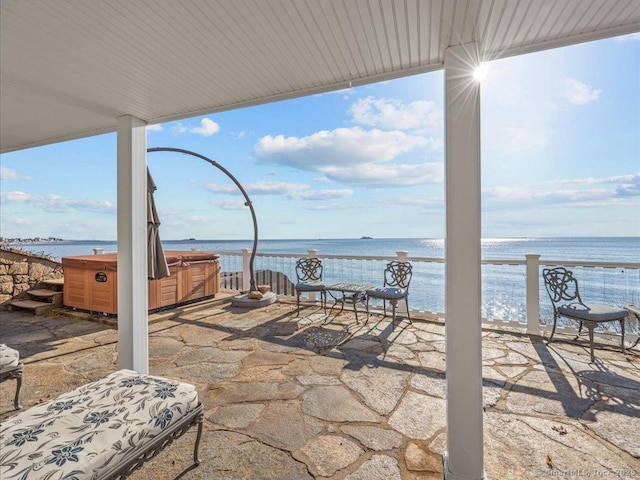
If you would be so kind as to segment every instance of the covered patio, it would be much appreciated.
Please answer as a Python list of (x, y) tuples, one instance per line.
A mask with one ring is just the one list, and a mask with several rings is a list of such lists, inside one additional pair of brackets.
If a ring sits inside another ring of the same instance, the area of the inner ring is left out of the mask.
[[(116, 131), (118, 146), (118, 302), (117, 367), (152, 372), (160, 354), (151, 349), (147, 318), (146, 179), (146, 129), (147, 125), (396, 78), (440, 69), (444, 70), (446, 156), (446, 324), (442, 346), (448, 369), (438, 425), (447, 429), (444, 472), (447, 479), (485, 479), (484, 460), (498, 452), (483, 435), (483, 423), (492, 418), (483, 413), (480, 247), (480, 85), (472, 76), (480, 62), (640, 31), (640, 4), (627, 0), (569, 1), (491, 0), (364, 0), (320, 2), (309, 0), (263, 2), (259, 0), (158, 2), (154, 0), (123, 2), (73, 0), (38, 2), (4, 0), (0, 9), (2, 96), (0, 151), (5, 152)], [(537, 447), (519, 459), (524, 466)], [(426, 425), (419, 438), (432, 433)]]
[[(244, 310), (219, 302), (152, 315), (149, 334), (150, 373), (194, 383), (205, 406), (205, 428), (200, 448), (201, 466), (185, 473), (190, 466), (195, 431), (191, 431), (131, 478), (185, 478), (230, 479), (412, 479), (443, 478), (441, 455), (446, 447), (445, 329), (442, 319), (414, 313), (412, 325), (404, 318), (392, 325), (389, 319), (373, 314), (367, 324), (357, 324), (351, 311), (328, 319), (318, 307), (303, 308), (298, 318), (294, 301), (280, 302), (264, 309)], [(545, 344), (542, 339), (504, 328), (482, 329), (484, 436), (488, 447), (484, 465), (489, 478), (514, 479), (537, 478), (573, 471), (589, 477), (634, 478), (640, 471), (640, 413), (638, 409), (640, 356), (637, 352), (623, 355), (613, 341), (599, 344), (597, 363), (590, 363), (586, 342)], [(36, 317), (17, 313), (2, 314), (1, 337), (19, 349), (26, 365), (22, 402), (27, 408), (117, 369), (117, 331), (111, 326), (81, 319)], [(1, 416), (12, 415), (13, 389), (4, 384), (0, 398)]]

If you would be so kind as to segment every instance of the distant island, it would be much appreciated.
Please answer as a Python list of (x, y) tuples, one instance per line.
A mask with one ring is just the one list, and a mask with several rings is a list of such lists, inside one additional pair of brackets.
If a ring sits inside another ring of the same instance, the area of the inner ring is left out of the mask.
[(364, 236), (360, 237), (360, 239), (372, 239), (372, 237), (368, 236)]

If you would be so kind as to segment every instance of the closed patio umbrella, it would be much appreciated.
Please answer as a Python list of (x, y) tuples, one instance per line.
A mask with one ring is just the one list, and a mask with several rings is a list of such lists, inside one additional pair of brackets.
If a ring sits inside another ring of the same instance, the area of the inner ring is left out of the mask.
[(154, 198), (154, 193), (157, 188), (147, 168), (147, 205), (148, 249), (148, 279), (160, 279), (170, 275), (169, 270), (161, 243), (158, 230), (160, 225), (160, 221), (156, 210)]

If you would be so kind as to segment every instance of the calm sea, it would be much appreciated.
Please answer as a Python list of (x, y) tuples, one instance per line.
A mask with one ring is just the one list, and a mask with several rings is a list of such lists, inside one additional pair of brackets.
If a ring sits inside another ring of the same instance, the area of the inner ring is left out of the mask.
[[(640, 262), (640, 237), (606, 238), (514, 238), (482, 239), (482, 259), (493, 260), (523, 260), (526, 253), (536, 253), (541, 255), (540, 261), (565, 261), (570, 265), (579, 265), (581, 261), (594, 261), (615, 264)], [(407, 251), (410, 257), (444, 258), (444, 243), (442, 239), (344, 239), (260, 240), (257, 253), (276, 253), (306, 255), (309, 249), (316, 249), (320, 255), (348, 255), (395, 256), (397, 251)], [(496, 319), (526, 321), (525, 267), (518, 265), (484, 265), (482, 270), (483, 316)], [(617, 305), (640, 304), (640, 269), (571, 267), (579, 281), (583, 299)], [(412, 309), (440, 312), (444, 311), (444, 264), (431, 262), (415, 262), (414, 275), (411, 285), (410, 304)], [(382, 282), (383, 262), (369, 262), (326, 259), (325, 264), (325, 280), (329, 282), (348, 281), (376, 285)], [(105, 252), (116, 252), (116, 241), (66, 241), (58, 243), (11, 245), (37, 253), (42, 253), (59, 259), (67, 256), (92, 254), (94, 248), (101, 248)], [(183, 240), (179, 241), (162, 241), (166, 250), (192, 250), (223, 252), (239, 252), (244, 248), (252, 248), (252, 242), (248, 240)], [(266, 269), (280, 271), (295, 279), (294, 259), (257, 257), (255, 270)], [(540, 284), (540, 305), (543, 322), (551, 319), (551, 309), (544, 286)], [(238, 257), (222, 257), (222, 271), (236, 271), (241, 269)]]
[[(615, 237), (567, 238), (508, 238), (482, 239), (482, 254), (484, 259), (522, 259), (526, 253), (537, 253), (541, 255), (541, 260), (572, 260), (599, 261), (616, 263), (633, 262), (640, 262), (640, 237)], [(395, 256), (397, 251), (408, 251), (410, 256), (444, 258), (444, 241), (440, 239), (398, 238), (385, 238), (383, 239), (351, 239), (259, 240), (258, 253), (294, 253), (305, 254), (310, 249), (316, 249), (321, 254), (365, 255), (380, 256)], [(66, 256), (93, 254), (93, 248), (102, 248), (106, 252), (114, 252), (118, 249), (115, 241), (67, 241), (56, 243), (13, 245), (33, 252), (46, 254), (59, 259)], [(166, 250), (190, 250), (194, 248), (204, 251), (239, 251), (244, 248), (252, 248), (251, 240), (170, 240), (162, 242)]]

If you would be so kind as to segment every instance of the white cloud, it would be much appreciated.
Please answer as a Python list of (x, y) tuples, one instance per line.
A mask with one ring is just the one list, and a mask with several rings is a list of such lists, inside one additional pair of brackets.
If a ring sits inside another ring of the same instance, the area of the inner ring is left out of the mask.
[(564, 79), (564, 88), (563, 95), (571, 104), (582, 105), (595, 101), (600, 97), (602, 90), (598, 89), (592, 89), (584, 83), (578, 80), (570, 78)]
[[(500, 186), (483, 189), (482, 197), (487, 206), (504, 207), (510, 207), (516, 205), (525, 205), (534, 206), (551, 205), (576, 206), (580, 207), (609, 205), (628, 206), (633, 204), (626, 201), (631, 197), (640, 197), (640, 174), (607, 177), (599, 179), (590, 178), (584, 179), (575, 179), (554, 181), (521, 187), (512, 187)], [(596, 185), (610, 185), (610, 188), (579, 188), (585, 185), (589, 187)], [(570, 188), (573, 184), (574, 188)]]
[(323, 167), (346, 164), (363, 164), (388, 161), (415, 148), (429, 146), (429, 141), (423, 137), (410, 135), (399, 131), (384, 131), (377, 129), (366, 131), (359, 127), (340, 128), (329, 131), (321, 131), (305, 137), (264, 136), (253, 149), (262, 162), (280, 164), (308, 171), (322, 171)]
[(107, 201), (99, 201), (80, 199), (65, 198), (55, 194), (41, 195), (31, 195), (24, 192), (16, 191), (11, 192), (1, 192), (0, 199), (5, 203), (20, 203), (32, 205), (42, 209), (47, 212), (67, 212), (77, 210), (82, 210), (97, 213), (116, 213), (116, 209), (115, 205)]
[(482, 148), (490, 151), (494, 151), (506, 155), (510, 155), (519, 152), (535, 148), (542, 147), (548, 144), (551, 131), (544, 128), (533, 125), (516, 126), (510, 125), (508, 126), (497, 126), (493, 128), (487, 127), (484, 130)]
[(162, 131), (162, 129), (163, 129), (161, 124), (155, 124), (153, 125), (147, 125), (146, 129), (148, 132), (151, 131)]
[(392, 130), (425, 130), (439, 136), (443, 135), (443, 110), (433, 102), (424, 100), (412, 102), (406, 105), (399, 100), (391, 99), (376, 99), (372, 97), (357, 100), (352, 106), (350, 112), (355, 123)]
[(354, 185), (411, 185), (423, 183), (442, 182), (442, 163), (406, 164), (385, 164), (400, 155), (421, 147), (430, 150), (441, 148), (440, 140), (411, 135), (399, 131), (364, 130), (358, 126), (318, 132), (306, 137), (267, 136), (262, 138), (255, 147), (256, 154), (262, 162), (279, 164), (307, 171), (322, 173), (327, 179)]
[(223, 210), (240, 210), (248, 208), (244, 201), (240, 200), (218, 200), (211, 202), (211, 204)]
[(215, 122), (208, 118), (201, 119), (201, 123), (200, 127), (195, 127), (188, 130), (192, 133), (198, 134), (202, 135), (206, 137), (213, 135), (219, 131), (220, 129), (219, 125)]
[(590, 177), (582, 179), (555, 180), (548, 183), (554, 185), (585, 185), (608, 184), (631, 184), (640, 185), (640, 173), (636, 174), (623, 175), (601, 178), (596, 178)]
[(374, 164), (368, 165), (364, 168), (357, 166), (338, 166), (326, 168), (324, 172), (327, 177), (333, 180), (359, 186), (394, 187), (418, 185), (434, 183), (442, 183), (444, 179), (444, 164), (440, 162), (432, 162), (417, 164)]
[[(334, 189), (312, 190), (310, 185), (305, 184), (282, 182), (255, 182), (244, 185), (244, 188), (249, 195), (279, 195), (284, 196), (290, 199), (301, 200), (318, 200), (342, 198), (353, 194), (353, 191), (349, 189)], [(204, 187), (215, 193), (222, 193), (236, 195), (241, 195), (240, 191), (235, 185), (225, 184), (221, 185), (217, 184), (209, 184)], [(225, 205), (221, 202), (220, 206)]]
[(179, 122), (177, 123), (171, 127), (172, 132), (176, 134), (181, 134), (187, 132), (188, 128), (181, 123)]
[(33, 197), (25, 192), (17, 191), (11, 192), (0, 192), (0, 199), (5, 203), (26, 203)]
[(638, 41), (640, 41), (640, 32), (620, 36), (613, 39), (617, 42)]
[(24, 225), (33, 225), (37, 222), (32, 221), (34, 220), (30, 218), (18, 217), (9, 217), (3, 216), (1, 221), (5, 224), (12, 225), (26, 226)]
[(6, 167), (0, 166), (0, 180), (30, 180), (32, 177), (22, 175), (15, 170)]
[(343, 198), (352, 195), (353, 191), (349, 189), (328, 189), (322, 190), (312, 191), (308, 190), (300, 192), (295, 192), (290, 198), (294, 199), (307, 200), (321, 200)]

